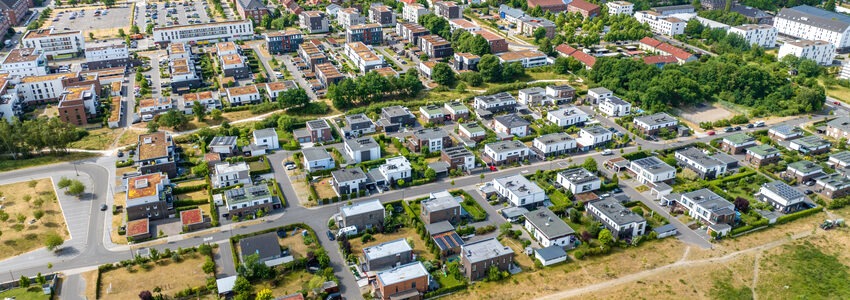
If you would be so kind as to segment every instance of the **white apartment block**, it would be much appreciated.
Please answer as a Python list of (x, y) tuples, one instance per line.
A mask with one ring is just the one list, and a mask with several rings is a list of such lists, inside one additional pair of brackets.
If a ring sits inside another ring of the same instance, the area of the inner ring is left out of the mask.
[(48, 62), (44, 53), (33, 48), (21, 48), (17, 49), (14, 49), (7, 54), (0, 66), (0, 72), (6, 73), (13, 76), (23, 77), (28, 76), (40, 76), (48, 74)]
[(608, 8), (609, 15), (617, 15), (621, 14), (632, 15), (634, 12), (634, 4), (630, 2), (624, 1), (610, 1), (605, 3)]
[(600, 126), (589, 126), (582, 128), (579, 132), (579, 136), (576, 140), (579, 145), (584, 148), (592, 147), (606, 143), (611, 140), (612, 140), (613, 136), (612, 132)]
[(551, 122), (561, 127), (568, 127), (574, 125), (580, 124), (588, 121), (589, 117), (586, 113), (574, 106), (570, 106), (562, 108), (556, 110), (552, 110), (547, 113), (546, 119)]
[(233, 164), (229, 163), (220, 163), (215, 165), (211, 180), (214, 188), (221, 188), (239, 184), (247, 185), (251, 183), (250, 172), (250, 168), (248, 164), (243, 162)]
[(507, 199), (510, 204), (517, 207), (522, 206), (535, 206), (543, 202), (547, 198), (543, 189), (519, 174), (493, 179), (492, 182), (497, 194)]
[(354, 8), (346, 8), (338, 11), (337, 16), (337, 23), (345, 29), (347, 29), (354, 25), (365, 24), (366, 20), (366, 17), (362, 15), (358, 9)]
[(802, 5), (790, 8), (784, 8), (778, 13), (774, 19), (773, 26), (777, 29), (778, 33), (800, 39), (825, 41), (831, 44), (836, 48), (845, 48), (850, 46), (850, 16), (838, 13), (828, 11), (806, 5)]
[(643, 184), (662, 182), (672, 180), (676, 177), (676, 169), (654, 156), (648, 157), (631, 161), (629, 168), (635, 175), (639, 182)]
[(375, 54), (370, 47), (361, 42), (345, 43), (345, 53), (355, 64), (358, 69), (363, 73), (365, 73), (375, 69), (383, 67), (385, 62), (383, 57)]
[(679, 18), (669, 16), (665, 16), (653, 11), (639, 11), (634, 14), (634, 16), (639, 22), (648, 24), (654, 33), (672, 36), (684, 33), (684, 29), (687, 23)]
[(208, 23), (155, 28), (153, 30), (153, 40), (158, 44), (188, 42), (211, 41), (217, 41), (221, 40), (226, 41), (249, 39), (254, 35), (253, 23), (249, 20), (239, 20), (237, 21), (231, 21), (212, 23)]
[(236, 105), (240, 105), (257, 102), (261, 101), (261, 97), (258, 89), (256, 85), (249, 85), (251, 86), (235, 87), (229, 88), (226, 90), (228, 101), (232, 104)]
[(70, 54), (76, 56), (82, 53), (85, 48), (85, 40), (81, 31), (75, 31), (59, 32), (52, 28), (48, 29), (40, 29), (27, 31), (20, 41), (23, 48), (33, 48), (43, 52), (46, 56), (51, 57), (59, 55), (65, 55)]
[(741, 36), (750, 44), (759, 46), (763, 48), (774, 48), (776, 43), (777, 34), (778, 32), (776, 28), (772, 26), (764, 24), (747, 24), (738, 26), (730, 28), (729, 33), (734, 33)]
[(621, 117), (625, 116), (630, 115), (631, 107), (631, 103), (628, 102), (618, 97), (614, 96), (610, 96), (603, 98), (598, 101), (598, 110), (610, 117)]
[(418, 23), (418, 19), (422, 16), (432, 12), (421, 4), (415, 3), (413, 4), (406, 4), (403, 9), (403, 14), (402, 16), (405, 21), (414, 23)]
[(74, 75), (70, 73), (62, 73), (58, 74), (52, 74), (40, 76), (31, 76), (10, 80), (15, 86), (15, 90), (23, 102), (48, 100), (53, 99), (59, 99), (64, 90), (63, 80), (74, 77)]
[(798, 41), (787, 42), (781, 46), (778, 52), (778, 57), (780, 59), (787, 55), (792, 55), (799, 58), (804, 58), (812, 60), (821, 65), (831, 65), (835, 57), (835, 47), (833, 44), (820, 40), (815, 41), (807, 40), (796, 40)]
[(85, 53), (86, 61), (89, 62), (94, 62), (114, 60), (129, 59), (129, 53), (128, 49), (126, 45), (111, 45), (109, 46), (87, 48)]

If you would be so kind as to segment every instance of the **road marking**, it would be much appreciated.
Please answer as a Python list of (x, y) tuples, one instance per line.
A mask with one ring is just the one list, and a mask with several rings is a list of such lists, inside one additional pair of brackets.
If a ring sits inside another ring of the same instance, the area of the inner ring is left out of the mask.
[(213, 237), (206, 237), (208, 238), (204, 238), (203, 241), (205, 242), (212, 241), (213, 239)]

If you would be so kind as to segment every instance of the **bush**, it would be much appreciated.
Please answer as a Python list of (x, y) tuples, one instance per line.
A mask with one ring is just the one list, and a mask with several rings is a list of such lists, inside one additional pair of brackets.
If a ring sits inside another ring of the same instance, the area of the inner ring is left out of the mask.
[(201, 185), (187, 186), (181, 186), (175, 187), (172, 191), (173, 194), (180, 194), (193, 192), (207, 189), (207, 184), (199, 184)]
[(115, 165), (116, 165), (117, 168), (120, 168), (132, 166), (134, 163), (135, 162), (131, 159), (128, 159), (124, 161), (116, 161)]
[(580, 250), (577, 250), (573, 252), (574, 257), (577, 259), (582, 259), (586, 256), (585, 255), (584, 251)]
[(823, 210), (823, 207), (816, 207), (805, 210), (799, 211), (794, 213), (781, 216), (777, 219), (776, 224), (783, 224), (797, 219), (815, 214)]

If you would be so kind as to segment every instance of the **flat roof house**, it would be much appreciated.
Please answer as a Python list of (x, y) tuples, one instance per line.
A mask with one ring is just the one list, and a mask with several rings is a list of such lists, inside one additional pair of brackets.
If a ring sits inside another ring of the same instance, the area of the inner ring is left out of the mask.
[(516, 114), (508, 114), (506, 115), (498, 116), (494, 118), (492, 125), (494, 131), (498, 133), (502, 133), (519, 137), (524, 137), (529, 134), (529, 128), (530, 122)]
[(251, 184), (250, 167), (246, 162), (241, 162), (233, 163), (223, 162), (215, 165), (213, 169), (213, 174), (211, 174), (211, 182), (214, 188), (222, 188), (240, 184)]
[(543, 207), (525, 214), (525, 222), (524, 226), (531, 235), (542, 247), (556, 246), (573, 248), (575, 245), (576, 238), (574, 230), (567, 224), (550, 210), (547, 208)]
[(476, 142), (479, 142), (485, 138), (486, 134), (486, 130), (479, 124), (475, 122), (471, 122), (469, 123), (463, 123), (458, 125), (458, 134), (462, 137), (467, 138)]
[(720, 144), (721, 150), (727, 152), (734, 154), (740, 154), (744, 153), (747, 148), (751, 147), (756, 145), (755, 138), (745, 133), (736, 133), (731, 135), (724, 137)]
[(378, 271), (402, 265), (407, 264), (413, 261), (413, 249), (404, 238), (400, 238), (373, 246), (363, 248), (363, 266), (365, 271)]
[(400, 106), (391, 106), (382, 108), (381, 117), (377, 124), (387, 133), (399, 131), (401, 127), (412, 127), (416, 122), (416, 118), (406, 107)]
[(355, 226), (360, 231), (374, 227), (378, 227), (383, 226), (385, 217), (385, 211), (383, 206), (379, 200), (375, 199), (358, 202), (353, 204), (345, 205), (340, 207), (341, 228)]
[(815, 155), (824, 153), (828, 152), (831, 146), (830, 142), (817, 136), (814, 135), (810, 136), (806, 136), (790, 141), (789, 148), (791, 149), (807, 155)]
[(688, 210), (689, 215), (693, 218), (701, 220), (706, 223), (711, 225), (720, 224), (726, 224), (731, 225), (734, 221), (735, 213), (735, 209), (734, 205), (725, 199), (708, 189), (705, 188), (698, 190), (682, 194), (678, 203)]
[(756, 146), (747, 148), (746, 153), (745, 161), (754, 166), (759, 167), (770, 164), (775, 163), (781, 160), (781, 152), (777, 149), (767, 144), (764, 144)]
[[(800, 128), (788, 125), (780, 125), (773, 127), (768, 130), (768, 136), (772, 139), (779, 141), (783, 141), (795, 139), (803, 136), (802, 130)], [(828, 130), (826, 134), (829, 134), (829, 122), (827, 125)]]
[(450, 169), (457, 169), (461, 171), (469, 171), (475, 167), (475, 155), (471, 151), (466, 148), (462, 146), (456, 146), (454, 147), (446, 148), (442, 149), (441, 154), (441, 161), (448, 163)]
[(648, 157), (631, 161), (629, 168), (636, 176), (639, 182), (643, 184), (651, 184), (670, 181), (674, 179), (676, 175), (676, 169), (654, 156)]
[(761, 201), (765, 202), (773, 206), (776, 210), (786, 214), (795, 212), (807, 208), (808, 206), (805, 202), (805, 195), (801, 192), (782, 181), (777, 180), (763, 184), (760, 188), (757, 198)]
[(339, 195), (346, 195), (354, 193), (358, 193), (366, 188), (368, 177), (359, 167), (354, 167), (335, 171), (331, 173), (333, 180), (334, 191)]
[(824, 174), (823, 169), (820, 165), (814, 162), (806, 160), (799, 161), (788, 164), (785, 172), (785, 176), (787, 177), (796, 179), (798, 183), (803, 183), (814, 179)]
[(462, 118), (467, 120), (470, 112), (468, 107), (459, 101), (451, 101), (444, 103), (444, 107), (443, 107), (447, 114), (447, 119), (456, 121)]
[(422, 220), (424, 224), (431, 224), (443, 221), (447, 221), (451, 223), (456, 223), (460, 221), (462, 211), (460, 203), (457, 198), (446, 191), (435, 193), (430, 194), (429, 199), (425, 200), (420, 203)]
[(336, 168), (335, 163), (333, 158), (328, 151), (322, 148), (308, 148), (303, 150), (302, 151), (303, 161), (305, 169), (309, 172), (313, 172), (323, 170), (328, 170)]
[(516, 111), (517, 101), (511, 94), (505, 92), (494, 94), (474, 97), (473, 107), (476, 109), (476, 113), (482, 118), (489, 118), (492, 114), (502, 112), (512, 112)]
[(166, 218), (173, 210), (172, 190), (168, 176), (162, 173), (152, 173), (143, 175), (126, 178), (124, 183), (127, 188), (126, 199), (126, 216), (128, 221), (145, 218), (150, 219), (159, 219)]
[(678, 120), (666, 113), (657, 113), (652, 115), (636, 117), (633, 122), (641, 133), (648, 135), (656, 135), (664, 129), (675, 132), (678, 126)]
[(171, 177), (177, 177), (177, 167), (174, 155), (175, 146), (171, 136), (164, 132), (154, 132), (156, 133), (143, 134), (138, 137), (137, 150), (138, 155), (136, 164), (140, 173), (145, 174), (158, 173), (162, 172)]
[(431, 279), (430, 275), (422, 263), (417, 261), (380, 272), (376, 275), (376, 279), (374, 285), (375, 295), (375, 299), (387, 300), (396, 299), (422, 299), (424, 295), (428, 290)]
[(613, 136), (612, 132), (598, 125), (594, 125), (581, 128), (579, 132), (579, 137), (576, 139), (578, 148), (582, 150), (589, 150), (594, 148), (603, 146), (607, 144), (612, 140)]
[(500, 141), (484, 145), (484, 154), (481, 159), (486, 163), (494, 165), (498, 165), (516, 163), (528, 158), (529, 154), (529, 148), (519, 141), (514, 140)]
[(342, 128), (345, 133), (346, 138), (353, 137), (358, 137), (363, 135), (372, 133), (376, 132), (376, 127), (373, 121), (364, 114), (360, 112), (360, 114), (347, 115), (345, 118), (345, 127)]
[(513, 263), (514, 251), (509, 247), (502, 245), (496, 238), (491, 238), (463, 245), (461, 249), (461, 263), (464, 273), (468, 280), (475, 281), (486, 277), (490, 268), (494, 267), (501, 271), (506, 271), (511, 268)]
[(589, 120), (589, 116), (578, 108), (574, 106), (569, 106), (549, 111), (546, 116), (547, 120), (561, 127), (567, 127), (575, 125), (581, 125)]
[(548, 266), (556, 264), (562, 262), (566, 260), (568, 256), (566, 252), (563, 247), (557, 246), (550, 246), (545, 248), (535, 249), (534, 252), (534, 257), (544, 266)]
[(591, 215), (594, 219), (599, 220), (606, 228), (610, 230), (614, 238), (618, 240), (629, 239), (645, 234), (647, 225), (646, 220), (641, 216), (633, 212), (624, 206), (617, 200), (612, 197), (589, 202), (587, 205), (587, 213)]
[(258, 185), (248, 185), (241, 187), (228, 190), (224, 192), (224, 198), (227, 210), (222, 214), (228, 216), (239, 216), (254, 215), (261, 210), (267, 212), (281, 207), (280, 203), (273, 195), (266, 184), (260, 184)]
[(346, 139), (344, 142), (344, 149), (347, 155), (353, 159), (354, 163), (358, 163), (381, 158), (380, 145), (371, 137), (365, 137), (359, 138)]
[(583, 168), (572, 168), (559, 172), (556, 177), (557, 183), (564, 187), (564, 189), (569, 190), (573, 195), (598, 190), (601, 186), (601, 180), (594, 174)]
[(541, 204), (548, 198), (542, 188), (530, 181), (520, 174), (508, 176), (493, 179), (493, 185), (499, 195), (507, 199), (512, 206), (535, 207)]
[(727, 169), (727, 165), (724, 163), (707, 154), (703, 150), (693, 147), (675, 151), (675, 157), (680, 166), (684, 166), (692, 170), (703, 179), (713, 179), (726, 173)]
[(253, 143), (256, 145), (263, 145), (267, 147), (267, 149), (279, 149), (280, 147), (278, 135), (274, 128), (264, 128), (266, 129), (254, 130), (252, 134), (253, 138)]
[(826, 135), (832, 138), (837, 140), (843, 138), (850, 139), (850, 117), (839, 117), (827, 123)]
[(838, 173), (833, 173), (817, 178), (815, 186), (819, 193), (831, 199), (844, 197), (850, 194), (850, 178)]
[(850, 166), (850, 151), (841, 151), (841, 152), (830, 154), (827, 164), (831, 166), (837, 171), (843, 174), (847, 174), (848, 166)]
[(408, 139), (408, 148), (414, 152), (419, 152), (427, 148), (431, 152), (438, 152), (445, 148), (450, 147), (453, 145), (452, 139), (446, 131), (441, 128), (424, 128), (413, 132), (412, 136)]
[(246, 257), (252, 255), (258, 254), (259, 262), (265, 262), (271, 260), (276, 259), (281, 257), (281, 250), (277, 235), (274, 231), (267, 233), (245, 238), (239, 240), (240, 256), (240, 261), (245, 262)]
[(225, 157), (227, 156), (234, 155), (239, 152), (237, 152), (237, 136), (215, 136), (209, 144), (210, 152), (218, 153)]
[(577, 147), (577, 141), (571, 136), (564, 132), (558, 132), (554, 133), (548, 134), (537, 137), (533, 140), (531, 149), (537, 154), (538, 158), (542, 159), (546, 157), (562, 155), (568, 152), (574, 151)]

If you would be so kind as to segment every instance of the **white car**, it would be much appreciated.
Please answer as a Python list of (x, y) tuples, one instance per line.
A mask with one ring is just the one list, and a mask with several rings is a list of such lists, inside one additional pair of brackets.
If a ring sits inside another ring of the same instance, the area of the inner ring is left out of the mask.
[(288, 170), (292, 170), (296, 169), (296, 167), (293, 163), (292, 165), (287, 165), (286, 168)]

